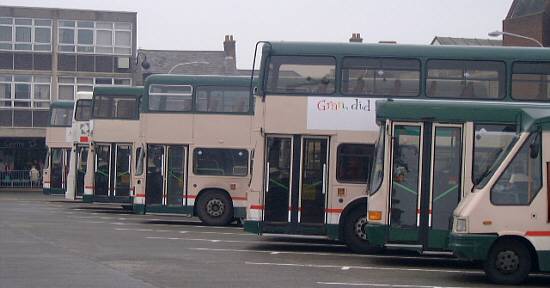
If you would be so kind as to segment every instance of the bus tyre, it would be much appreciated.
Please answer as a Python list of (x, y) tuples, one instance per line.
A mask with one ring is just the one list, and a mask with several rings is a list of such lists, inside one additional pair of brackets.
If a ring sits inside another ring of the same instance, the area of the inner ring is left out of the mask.
[(509, 239), (505, 239), (497, 242), (491, 249), (487, 259), (484, 264), (484, 269), (486, 274), (490, 281), (499, 284), (516, 285), (521, 283), (526, 280), (531, 269), (532, 263), (531, 255), (528, 249), (524, 244), (517, 240)]
[(215, 226), (223, 226), (229, 224), (233, 219), (233, 209), (232, 202), (226, 194), (220, 191), (205, 191), (199, 198), (196, 205), (197, 205), (196, 209), (199, 219), (204, 223), (208, 225)]
[(367, 221), (366, 209), (355, 208), (349, 213), (344, 220), (343, 234), (346, 245), (353, 251), (357, 253), (371, 253), (375, 252), (379, 249), (370, 245), (367, 238), (367, 235), (364, 229)]

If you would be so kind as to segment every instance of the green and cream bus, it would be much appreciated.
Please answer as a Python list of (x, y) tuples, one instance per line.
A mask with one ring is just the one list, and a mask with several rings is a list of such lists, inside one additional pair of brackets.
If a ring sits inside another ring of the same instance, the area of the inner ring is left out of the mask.
[(108, 86), (94, 87), (92, 106), (92, 117), (90, 123), (90, 143), (86, 161), (87, 165), (85, 176), (85, 190), (83, 202), (94, 202), (132, 204), (132, 186), (131, 182), (132, 162), (135, 158), (133, 144), (137, 141), (140, 131), (139, 110), (140, 102), (143, 92), (143, 87)]
[(258, 90), (253, 123), (252, 142), (254, 146), (254, 167), (248, 199), (246, 231), (261, 234), (265, 233), (327, 236), (344, 242), (355, 251), (364, 251), (370, 248), (364, 228), (367, 221), (366, 208), (368, 183), (375, 143), (380, 130), (376, 124), (374, 100), (386, 98), (440, 101), (444, 100), (486, 102), (542, 102), (550, 100), (549, 95), (531, 83), (541, 83), (541, 78), (550, 73), (549, 65), (550, 51), (535, 48), (469, 47), (454, 47), (411, 45), (344, 43), (260, 42), (262, 55), (260, 63)]
[(136, 213), (154, 212), (159, 213), (178, 213), (196, 215), (207, 225), (226, 225), (235, 219), (244, 218), (251, 171), (251, 152), (250, 136), (253, 108), (249, 77), (224, 76), (151, 75), (145, 81), (145, 91), (141, 108), (139, 138), (135, 145), (137, 158), (134, 181), (135, 185), (134, 209)]
[(46, 143), (48, 150), (42, 173), (43, 185), (43, 190), (44, 194), (64, 194), (67, 186), (67, 176), (69, 168), (70, 151), (72, 146), (72, 132), (71, 127), (74, 105), (74, 101), (57, 101), (50, 104), (49, 124), (46, 130)]
[(370, 244), (374, 247), (409, 249), (420, 251), (449, 251), (448, 237), (452, 227), (452, 213), (461, 199), (467, 196), (475, 185), (483, 180), (500, 154), (515, 141), (519, 125), (528, 117), (531, 111), (550, 114), (550, 104), (510, 103), (483, 103), (447, 101), (385, 100), (377, 102), (377, 118), (382, 129), (376, 147), (376, 155), (370, 180), (368, 207), (368, 222), (366, 230)]
[(483, 261), (485, 273), (492, 282), (503, 284), (518, 284), (524, 281), (530, 273), (535, 271), (550, 272), (550, 108), (529, 108), (524, 110), (519, 119), (518, 132), (511, 143), (500, 154), (497, 160), (470, 193), (464, 197), (454, 212), (453, 231), (450, 237), (450, 246), (456, 255), (465, 259)]

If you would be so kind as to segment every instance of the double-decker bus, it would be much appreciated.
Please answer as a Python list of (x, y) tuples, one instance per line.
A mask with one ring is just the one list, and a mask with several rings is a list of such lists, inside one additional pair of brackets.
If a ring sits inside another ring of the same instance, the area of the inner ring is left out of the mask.
[(521, 284), (533, 271), (550, 272), (550, 109), (525, 109), (520, 120), (518, 133), (509, 146), (500, 153), (498, 159), (474, 188), (460, 203), (454, 212), (453, 231), (450, 237), (450, 246), (455, 255), (468, 260), (482, 261), (485, 273), (492, 282), (503, 284)]
[[(530, 85), (542, 81), (549, 69), (550, 51), (534, 48), (463, 47), (381, 44), (338, 43), (262, 42), (262, 50), (252, 138), (255, 151), (253, 174), (248, 199), (246, 230), (255, 233), (268, 233), (328, 236), (333, 239), (343, 240), (354, 251), (370, 250), (364, 227), (367, 222), (366, 206), (370, 164), (379, 130), (375, 120), (374, 99), (394, 98), (466, 101), (492, 102), (523, 101), (537, 102), (550, 100), (546, 92)], [(510, 93), (515, 89), (522, 93)]]
[(145, 82), (145, 91), (141, 108), (139, 140), (136, 144), (138, 157), (135, 172), (135, 190), (134, 209), (135, 213), (156, 212), (180, 213), (196, 215), (207, 225), (225, 225), (236, 219), (245, 217), (246, 198), (250, 176), (250, 135), (253, 109), (249, 77), (223, 76), (151, 75)]
[(74, 111), (72, 119), (71, 136), (71, 152), (69, 164), (69, 170), (67, 178), (67, 190), (65, 194), (66, 198), (72, 200), (83, 197), (84, 191), (84, 177), (86, 170), (87, 155), (88, 151), (91, 113), (92, 103), (92, 92), (84, 91), (80, 91), (76, 93), (74, 105)]
[(87, 168), (85, 176), (84, 202), (122, 203), (131, 205), (131, 180), (133, 152), (133, 145), (139, 134), (139, 106), (143, 91), (142, 87), (104, 86), (94, 88), (90, 126), (90, 146), (87, 156)]
[(49, 124), (46, 130), (46, 143), (48, 150), (42, 173), (43, 183), (43, 194), (64, 194), (66, 190), (67, 177), (69, 166), (70, 151), (72, 146), (72, 138), (71, 121), (73, 114), (74, 102), (70, 101), (57, 101), (50, 104)]

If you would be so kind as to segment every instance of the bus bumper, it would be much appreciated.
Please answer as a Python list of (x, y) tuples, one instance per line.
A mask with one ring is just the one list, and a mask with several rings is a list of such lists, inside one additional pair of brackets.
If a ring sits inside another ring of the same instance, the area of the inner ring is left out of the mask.
[(368, 223), (370, 224), (365, 225), (365, 232), (367, 235), (369, 242), (369, 244), (374, 246), (383, 247), (386, 243), (387, 236), (388, 232), (388, 225), (372, 224)]
[(251, 233), (260, 235), (262, 232), (262, 227), (261, 222), (257, 221), (252, 221), (246, 220), (244, 223), (243, 228), (244, 226), (244, 231)]
[(457, 257), (464, 259), (473, 261), (478, 260), (485, 260), (493, 243), (499, 237), (494, 234), (461, 234), (451, 233), (449, 237), (449, 247)]

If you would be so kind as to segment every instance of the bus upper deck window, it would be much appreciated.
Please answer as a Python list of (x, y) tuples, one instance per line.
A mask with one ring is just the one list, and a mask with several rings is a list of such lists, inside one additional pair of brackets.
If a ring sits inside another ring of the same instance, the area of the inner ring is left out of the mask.
[(540, 62), (519, 62), (513, 64), (512, 81), (512, 98), (518, 100), (550, 101), (550, 63)]
[(271, 93), (290, 94), (315, 94), (322, 95), (333, 94), (335, 91), (335, 81), (336, 77), (335, 72), (336, 66), (336, 62), (335, 58), (327, 56), (271, 56), (267, 78), (267, 91)]
[(342, 93), (352, 95), (394, 96), (399, 97), (411, 97), (418, 96), (420, 92), (420, 61), (415, 59), (400, 59), (378, 58), (352, 57), (345, 57), (342, 66)]

